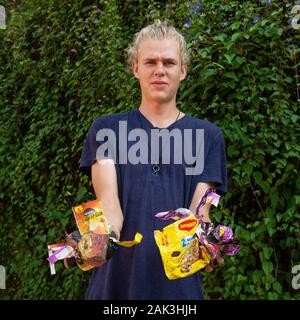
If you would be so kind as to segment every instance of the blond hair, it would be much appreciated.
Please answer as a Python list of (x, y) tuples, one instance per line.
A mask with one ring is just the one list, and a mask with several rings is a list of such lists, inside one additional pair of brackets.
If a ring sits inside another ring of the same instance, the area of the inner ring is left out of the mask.
[(184, 64), (189, 65), (190, 61), (190, 57), (184, 36), (173, 27), (169, 22), (165, 21), (155, 20), (155, 22), (145, 27), (135, 34), (132, 44), (128, 47), (127, 52), (127, 63), (128, 67), (131, 67), (133, 62), (137, 60), (137, 56), (139, 45), (142, 39), (148, 38), (161, 40), (164, 39), (173, 39), (177, 41), (179, 45), (181, 63)]

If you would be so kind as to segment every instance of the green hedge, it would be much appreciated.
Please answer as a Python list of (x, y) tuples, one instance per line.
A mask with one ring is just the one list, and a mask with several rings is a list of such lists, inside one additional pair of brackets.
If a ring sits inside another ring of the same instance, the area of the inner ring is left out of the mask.
[(125, 72), (125, 50), (134, 33), (157, 17), (169, 19), (185, 34), (192, 54), (192, 63), (187, 79), (182, 83), (178, 97), (181, 110), (199, 118), (206, 118), (220, 126), (225, 134), (228, 158), (229, 192), (217, 209), (212, 209), (212, 220), (233, 226), (243, 248), (237, 256), (226, 259), (226, 263), (210, 274), (204, 274), (204, 286), (207, 299), (300, 299), (300, 291), (292, 288), (292, 266), (300, 264), (299, 237), (300, 180), (298, 175), (299, 163), (299, 73), (299, 48), (300, 30), (294, 29), (290, 23), (293, 1), (227, 1), (215, 0), (199, 2), (195, 1), (92, 1), (25, 0), (2, 2), (9, 14), (6, 30), (0, 30), (0, 132), (1, 136), (0, 197), (0, 264), (6, 267), (8, 289), (0, 291), (3, 299), (82, 299), (88, 283), (89, 273), (76, 269), (66, 270), (57, 262), (57, 276), (50, 276), (47, 260), (47, 244), (62, 241), (64, 229), (72, 231), (75, 227), (71, 206), (94, 198), (90, 181), (79, 172), (78, 166), (85, 135), (93, 119), (104, 114), (128, 110), (138, 106), (140, 97), (138, 83), (131, 74)]

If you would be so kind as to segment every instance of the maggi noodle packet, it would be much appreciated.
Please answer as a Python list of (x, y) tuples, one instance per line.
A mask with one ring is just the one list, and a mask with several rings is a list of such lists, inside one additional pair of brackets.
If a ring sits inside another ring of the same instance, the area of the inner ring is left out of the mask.
[(157, 213), (155, 216), (162, 220), (174, 220), (177, 221), (164, 228), (162, 232), (157, 230), (154, 233), (155, 241), (159, 248), (166, 274), (169, 279), (183, 278), (192, 274), (209, 264), (213, 266), (218, 255), (226, 255), (231, 256), (236, 255), (241, 248), (240, 244), (233, 241), (234, 237), (233, 231), (230, 227), (223, 225), (219, 225), (215, 228), (213, 222), (204, 222), (200, 209), (206, 204), (211, 204), (217, 207), (220, 197), (218, 194), (215, 193), (215, 189), (207, 189), (205, 193), (199, 201), (194, 214), (189, 209), (183, 208), (179, 208), (175, 210), (166, 211)]
[(160, 252), (162, 259), (166, 275), (170, 280), (189, 276), (198, 271), (210, 263), (210, 257), (205, 248), (200, 244), (196, 234), (199, 222), (195, 215), (191, 215), (166, 226), (162, 231), (156, 230), (154, 232), (154, 236)]

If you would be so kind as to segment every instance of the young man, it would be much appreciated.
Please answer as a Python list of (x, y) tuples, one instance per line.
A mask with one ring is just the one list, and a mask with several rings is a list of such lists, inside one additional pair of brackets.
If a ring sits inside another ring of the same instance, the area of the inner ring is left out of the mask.
[[(170, 280), (166, 277), (159, 251), (154, 239), (154, 230), (160, 230), (171, 222), (162, 221), (155, 217), (156, 213), (178, 208), (188, 208), (194, 212), (200, 198), (208, 188), (215, 187), (219, 193), (227, 193), (226, 158), (223, 135), (218, 127), (207, 121), (196, 119), (180, 111), (176, 105), (176, 95), (180, 82), (186, 78), (189, 58), (184, 37), (168, 23), (157, 21), (138, 32), (129, 51), (129, 61), (135, 76), (139, 81), (141, 90), (141, 102), (138, 108), (120, 114), (106, 115), (94, 121), (87, 135), (81, 159), (81, 167), (90, 170), (94, 189), (97, 197), (102, 203), (105, 215), (120, 240), (131, 240), (137, 231), (143, 235), (142, 243), (132, 248), (119, 248), (111, 259), (103, 267), (93, 269), (88, 290), (86, 295), (87, 299), (164, 299), (181, 300), (202, 299), (201, 280), (201, 272), (182, 279)], [(151, 144), (156, 136), (167, 132), (175, 137), (176, 143), (165, 145), (166, 139), (158, 145)], [(209, 207), (207, 204), (201, 211), (204, 221), (209, 221)], [(187, 161), (187, 150), (193, 152), (195, 162)], [(101, 148), (105, 145), (108, 150), (105, 155)], [(188, 138), (184, 137), (188, 133), (192, 133)], [(179, 141), (184, 143), (180, 148)], [(115, 138), (110, 137), (115, 133)]]

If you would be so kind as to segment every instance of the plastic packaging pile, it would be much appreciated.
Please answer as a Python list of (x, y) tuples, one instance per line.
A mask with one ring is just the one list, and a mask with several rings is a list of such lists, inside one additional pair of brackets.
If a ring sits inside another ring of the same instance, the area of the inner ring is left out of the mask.
[(214, 189), (208, 189), (204, 195), (200, 200), (197, 206), (195, 214), (186, 208), (181, 208), (169, 211), (156, 213), (156, 217), (163, 220), (176, 220), (161, 231), (155, 229), (154, 234), (155, 240), (160, 252), (165, 272), (167, 276), (170, 280), (189, 276), (208, 265), (214, 266), (218, 255), (222, 256), (226, 255), (231, 256), (236, 255), (242, 246), (235, 242), (233, 232), (230, 227), (223, 225), (219, 225), (215, 228), (213, 223), (209, 222), (204, 222), (199, 214), (199, 209), (207, 203), (217, 206), (220, 198), (219, 194), (216, 194)]
[(74, 207), (72, 209), (77, 225), (78, 229), (71, 233), (65, 235), (65, 242), (56, 244), (48, 245), (48, 257), (47, 259), (50, 265), (50, 270), (51, 274), (55, 274), (55, 263), (60, 260), (64, 260), (65, 267), (69, 268), (77, 264), (84, 271), (89, 270), (95, 267), (100, 267), (110, 259), (115, 251), (119, 246), (130, 247), (140, 243), (142, 239), (142, 235), (137, 232), (133, 241), (118, 241), (115, 237), (115, 235), (104, 214), (101, 204), (97, 199)]

